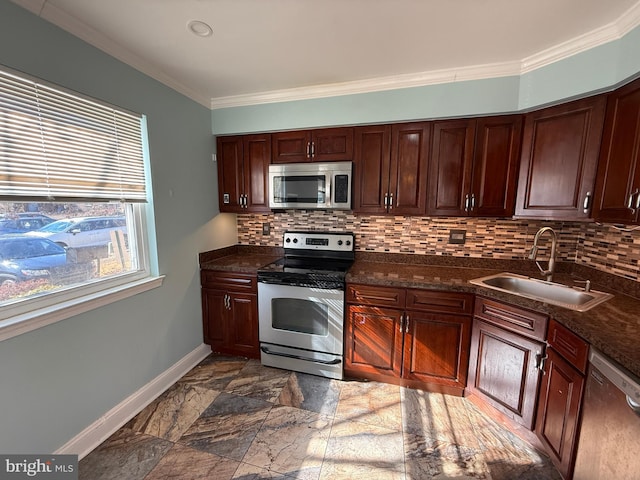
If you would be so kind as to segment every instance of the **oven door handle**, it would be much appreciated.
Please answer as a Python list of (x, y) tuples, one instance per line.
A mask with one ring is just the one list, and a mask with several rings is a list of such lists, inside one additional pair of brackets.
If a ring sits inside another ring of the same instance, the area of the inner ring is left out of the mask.
[(329, 365), (335, 365), (340, 363), (343, 361), (340, 359), (328, 360), (324, 360), (314, 359), (297, 355), (278, 352), (273, 352), (266, 347), (262, 346), (260, 348), (263, 353), (267, 354), (281, 356), (291, 358), (319, 363)]

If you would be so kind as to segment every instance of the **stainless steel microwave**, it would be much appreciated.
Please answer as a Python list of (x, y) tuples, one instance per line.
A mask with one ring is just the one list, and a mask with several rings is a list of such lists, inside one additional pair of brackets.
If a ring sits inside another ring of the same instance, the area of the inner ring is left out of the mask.
[(352, 162), (312, 162), (308, 163), (277, 164), (269, 166), (269, 206), (273, 209), (351, 209), (351, 198)]

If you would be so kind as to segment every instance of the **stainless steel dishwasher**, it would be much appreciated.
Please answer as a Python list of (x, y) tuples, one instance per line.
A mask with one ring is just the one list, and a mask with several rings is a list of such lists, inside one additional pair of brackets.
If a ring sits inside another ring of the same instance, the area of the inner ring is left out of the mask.
[(583, 480), (636, 479), (640, 478), (640, 410), (640, 380), (613, 361), (593, 348), (590, 354), (590, 363), (584, 398), (582, 424), (579, 439), (573, 480)]

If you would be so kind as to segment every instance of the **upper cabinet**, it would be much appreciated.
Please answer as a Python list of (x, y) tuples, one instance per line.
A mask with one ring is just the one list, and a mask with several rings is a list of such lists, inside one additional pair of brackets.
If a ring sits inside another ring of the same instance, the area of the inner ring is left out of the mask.
[(522, 217), (576, 220), (587, 219), (590, 213), (603, 125), (606, 99), (604, 96), (596, 96), (540, 110), (526, 115), (525, 120), (515, 215)]
[(247, 212), (270, 212), (267, 195), (268, 167), (271, 157), (271, 137), (268, 133), (263, 135), (250, 135), (223, 137), (217, 137), (218, 186), (220, 211), (240, 213)]
[(350, 127), (341, 127), (339, 128), (279, 132), (272, 135), (273, 148), (272, 157), (272, 163), (284, 163), (334, 161), (349, 161), (353, 159), (353, 145), (354, 129)]
[(472, 216), (509, 216), (513, 214), (522, 128), (522, 117), (518, 115), (503, 116), (435, 122), (430, 161), (427, 215)]
[(465, 198), (468, 199), (471, 182), (471, 169), (475, 131), (475, 119), (463, 119), (461, 120), (443, 121), (435, 122), (433, 129), (433, 139), (429, 163), (428, 196), (427, 215), (445, 215), (458, 216), (465, 215)]
[(387, 213), (397, 215), (421, 215), (425, 214), (428, 160), (431, 132), (431, 124), (427, 122), (360, 127), (355, 127), (354, 186), (353, 210), (357, 213)]
[(640, 145), (640, 79), (629, 84), (611, 93), (608, 100), (605, 124), (596, 183), (593, 216), (597, 221), (620, 223), (635, 223), (639, 222), (640, 202)]

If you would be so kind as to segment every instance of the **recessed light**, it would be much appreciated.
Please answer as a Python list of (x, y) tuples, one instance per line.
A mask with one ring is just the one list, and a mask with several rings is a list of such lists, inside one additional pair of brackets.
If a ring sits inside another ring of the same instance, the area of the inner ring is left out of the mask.
[(196, 35), (203, 37), (207, 37), (212, 35), (213, 31), (212, 27), (206, 23), (198, 20), (192, 20), (187, 24), (187, 28)]

